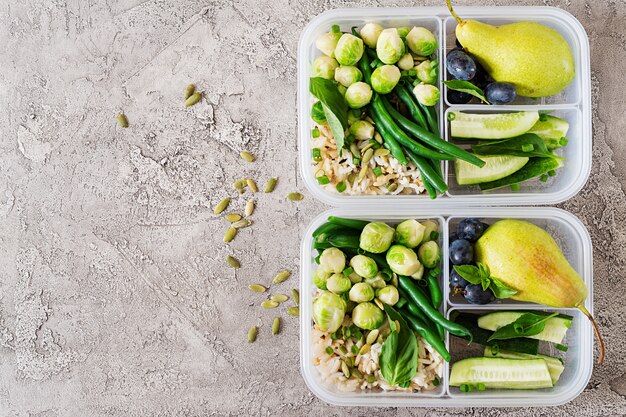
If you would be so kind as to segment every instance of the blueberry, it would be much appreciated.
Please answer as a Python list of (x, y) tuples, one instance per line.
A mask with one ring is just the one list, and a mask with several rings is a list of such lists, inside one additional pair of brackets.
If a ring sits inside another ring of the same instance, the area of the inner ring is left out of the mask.
[(486, 86), (485, 91), (485, 95), (488, 101), (492, 104), (499, 105), (511, 103), (517, 96), (515, 88), (512, 84), (500, 82), (492, 82)]
[(476, 242), (480, 237), (484, 231), (482, 222), (477, 219), (473, 218), (466, 218), (459, 223), (457, 227), (457, 234), (459, 238), (467, 240), (471, 242)]
[(486, 223), (482, 223), (483, 227), (483, 232), (487, 230), (489, 226), (490, 225)]
[(458, 239), (453, 241), (450, 245), (449, 249), (449, 253), (450, 261), (455, 265), (460, 265), (469, 264), (473, 262), (474, 254), (474, 249), (472, 245), (468, 240), (462, 239)]
[(465, 292), (464, 296), (467, 301), (473, 304), (487, 304), (495, 301), (495, 297), (493, 293), (488, 289), (483, 291), (482, 285), (478, 284), (470, 284), (465, 287)]
[(460, 50), (452, 50), (447, 54), (446, 61), (446, 67), (448, 71), (455, 79), (462, 80), (470, 80), (476, 75), (476, 65), (473, 59), (466, 53)]
[(448, 89), (447, 92), (447, 99), (450, 104), (466, 104), (472, 99), (472, 95), (471, 95), (467, 93)]
[(472, 80), (472, 83), (478, 87), (484, 90), (489, 83), (493, 82), (493, 80), (484, 68), (479, 64), (481, 63), (476, 62), (476, 74)]
[(450, 286), (453, 288), (463, 289), (468, 285), (471, 284), (467, 281), (456, 272), (456, 270), (452, 269), (450, 273)]

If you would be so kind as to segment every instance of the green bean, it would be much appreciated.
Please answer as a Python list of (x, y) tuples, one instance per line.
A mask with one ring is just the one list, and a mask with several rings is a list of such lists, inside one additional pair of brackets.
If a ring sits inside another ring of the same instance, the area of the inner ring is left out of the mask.
[(416, 166), (419, 170), (422, 175), (423, 180), (429, 181), (439, 192), (444, 193), (447, 191), (448, 187), (443, 180), (433, 169), (424, 158), (415, 154), (408, 150), (407, 149), (407, 154), (409, 158)]
[(359, 248), (359, 236), (351, 235), (333, 235), (328, 238), (328, 243), (335, 247), (340, 248), (351, 248), (355, 249)]
[(440, 132), (436, 118), (436, 112), (434, 106), (426, 106), (418, 102), (417, 103), (424, 111), (429, 128), (430, 132), (436, 135), (436, 136), (440, 136)]
[(401, 308), (407, 304), (407, 302), (406, 298), (400, 297), (398, 301), (394, 307), (394, 308), (398, 309)]
[(319, 242), (314, 242), (313, 247), (314, 249), (323, 250), (332, 247), (333, 245), (326, 240), (325, 241)]
[(327, 221), (333, 224), (347, 227), (353, 229), (357, 230), (362, 231), (363, 229), (369, 222), (367, 221), (355, 219), (344, 218), (333, 216), (328, 216)]
[(405, 307), (410, 312), (421, 320), (433, 330), (432, 324), (431, 320), (426, 317), (422, 311), (412, 302), (408, 294), (399, 286), (398, 289), (400, 296), (404, 298), (408, 301)]
[(443, 339), (437, 335), (418, 318), (413, 315), (406, 309), (400, 309), (400, 312), (409, 326), (421, 336), (425, 340), (448, 362), (451, 360), (451, 356), (445, 346)]
[[(371, 81), (372, 69), (370, 65), (370, 60), (368, 56), (368, 53), (364, 53), (360, 61), (359, 62), (359, 67), (362, 73), (363, 77), (363, 81), (368, 84), (371, 84)], [(366, 51), (367, 51), (371, 50), (369, 48), (365, 47)]]
[(334, 231), (341, 227), (340, 225), (329, 222), (326, 222), (320, 226), (312, 233), (312, 237), (316, 238), (320, 236), (327, 236)]
[(408, 161), (402, 150), (402, 149), (396, 140), (393, 134), (391, 134), (383, 122), (381, 116), (375, 111), (370, 112), (376, 124), (376, 127), (383, 138), (385, 147), (389, 150), (394, 157), (403, 165), (407, 165)]
[(416, 304), (433, 323), (439, 324), (447, 331), (454, 335), (462, 337), (471, 337), (471, 332), (463, 326), (448, 320), (437, 310), (433, 307), (423, 295), (422, 293), (416, 290), (416, 286), (411, 282), (411, 278), (400, 276), (399, 279), (399, 284), (405, 291), (408, 295), (410, 300)]
[(412, 93), (401, 83), (393, 90), (396, 94), (404, 103), (407, 107), (413, 118), (418, 125), (424, 129), (428, 131), (428, 125), (426, 120), (424, 116), (421, 111), (412, 98)]
[(428, 286), (433, 307), (437, 309), (441, 306), (442, 302), (442, 294), (437, 277), (428, 274), (427, 278)]

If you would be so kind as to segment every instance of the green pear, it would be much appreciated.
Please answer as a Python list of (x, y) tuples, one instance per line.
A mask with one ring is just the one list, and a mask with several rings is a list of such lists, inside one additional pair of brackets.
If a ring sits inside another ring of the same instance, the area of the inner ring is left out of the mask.
[(520, 22), (499, 26), (495, 26), (473, 20), (462, 20), (455, 14), (447, 0), (451, 12), (458, 22), (456, 29), (456, 37), (467, 52), (473, 55), (495, 81), (510, 83), (514, 85), (519, 96), (534, 97), (542, 97), (558, 94), (572, 82), (575, 76), (574, 59), (569, 45), (558, 32), (546, 26), (530, 22)]
[(493, 276), (509, 287), (519, 291), (510, 298), (517, 300), (532, 302), (558, 308), (578, 308), (591, 320), (600, 344), (599, 364), (604, 358), (604, 345), (594, 320), (584, 306), (587, 295), (587, 289), (581, 277), (569, 263), (550, 234), (538, 226), (525, 221), (513, 219), (504, 219), (492, 224), (475, 244), (475, 260), (487, 266)]

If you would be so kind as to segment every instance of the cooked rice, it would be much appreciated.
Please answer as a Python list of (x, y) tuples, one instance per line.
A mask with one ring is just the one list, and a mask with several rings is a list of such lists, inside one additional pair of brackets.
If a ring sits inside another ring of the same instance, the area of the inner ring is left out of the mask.
[[(313, 139), (313, 147), (319, 148), (321, 152), (321, 161), (314, 164), (313, 169), (315, 176), (326, 175), (330, 180), (329, 184), (321, 186), (336, 193), (336, 185), (343, 181), (347, 187), (344, 193), (354, 195), (361, 194), (365, 195), (384, 194), (420, 194), (425, 191), (419, 171), (411, 161), (405, 166), (401, 165), (393, 156), (374, 156), (367, 165), (369, 168), (364, 178), (360, 180), (359, 176), (362, 166), (353, 164), (352, 153), (345, 148), (339, 157), (335, 141), (327, 125), (316, 125), (320, 132), (320, 136)], [(355, 141), (359, 151), (369, 144), (369, 140)], [(382, 169), (382, 175), (377, 177), (371, 170), (378, 166)]]

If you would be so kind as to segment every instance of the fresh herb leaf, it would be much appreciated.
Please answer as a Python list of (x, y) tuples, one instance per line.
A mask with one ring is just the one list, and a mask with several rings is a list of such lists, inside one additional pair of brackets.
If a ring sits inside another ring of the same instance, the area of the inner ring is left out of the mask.
[(472, 284), (477, 284), (481, 283), (482, 279), (479, 268), (475, 266), (471, 265), (455, 265), (454, 270), (463, 278)]
[(548, 320), (558, 315), (558, 313), (554, 313), (548, 316), (531, 313), (525, 313), (512, 323), (502, 327), (495, 331), (487, 341), (498, 340), (502, 340), (537, 335), (543, 331)]
[(491, 277), (491, 283), (490, 287), (489, 287), (494, 294), (496, 298), (509, 298), (517, 293), (518, 291), (504, 285), (501, 281), (496, 278)]
[(479, 262), (477, 266), (469, 265), (455, 265), (454, 269), (459, 275), (472, 284), (480, 284), (484, 290), (490, 289), (497, 298), (508, 298), (517, 293), (517, 291), (503, 284), (498, 278), (491, 276), (488, 266)]
[(451, 80), (442, 82), (450, 89), (466, 93), (478, 98), (486, 104), (490, 104), (487, 100), (483, 91), (483, 90), (468, 81), (458, 80)]
[(342, 149), (343, 145), (345, 130), (348, 126), (348, 106), (346, 101), (334, 81), (329, 80), (319, 77), (311, 77), (309, 88), (312, 95), (319, 99), (322, 104), (325, 117), (331, 129), (333, 135), (337, 144), (338, 149)]
[(481, 281), (481, 285), (484, 292), (485, 291), (490, 288), (491, 283), (491, 279), (488, 277), (482, 277)]
[(344, 140), (345, 130), (340, 120), (336, 116), (330, 108), (324, 104), (322, 104), (326, 118), (334, 139), (336, 143), (340, 156), (344, 145)]
[[(383, 344), (379, 360), (380, 369), (383, 376), (388, 383), (392, 385), (396, 385), (405, 384), (411, 380), (417, 371), (417, 362), (418, 354), (417, 341), (414, 334), (409, 328), (402, 316), (398, 313), (390, 305), (385, 305), (385, 309), (391, 328), (394, 329), (388, 336)], [(400, 328), (398, 333), (395, 322), (397, 319)]]
[(563, 159), (548, 150), (545, 141), (537, 135), (533, 133), (525, 133), (525, 134), (515, 137), (498, 141), (491, 141), (487, 143), (480, 143), (472, 146), (471, 149), (476, 153), (482, 155), (504, 155), (528, 157), (547, 157), (559, 159)]

